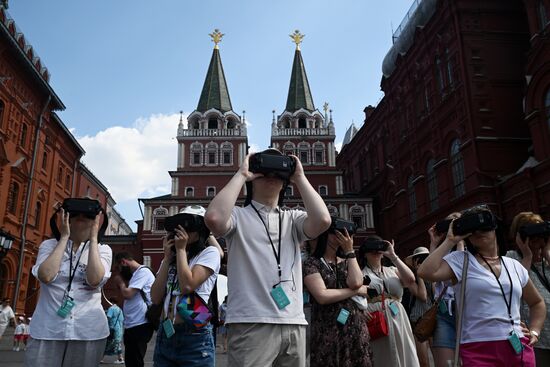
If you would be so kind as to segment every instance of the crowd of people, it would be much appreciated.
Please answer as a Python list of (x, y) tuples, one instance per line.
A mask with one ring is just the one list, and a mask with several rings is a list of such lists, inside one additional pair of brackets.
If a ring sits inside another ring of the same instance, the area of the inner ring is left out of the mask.
[[(535, 213), (525, 212), (517, 214), (508, 233), (515, 246), (508, 246), (503, 225), (487, 206), (480, 205), (450, 214), (426, 230), (429, 243), (421, 244), (410, 255), (399, 258), (395, 242), (372, 234), (356, 244), (354, 223), (330, 215), (324, 201), (308, 181), (299, 159), (271, 148), (258, 154), (271, 162), (269, 170), (263, 170), (259, 158), (248, 154), (237, 172), (206, 208), (191, 204), (166, 220), (162, 264), (155, 271), (141, 264), (127, 252), (115, 254), (114, 264), (118, 274), (112, 278), (124, 301), (121, 309), (116, 297), (108, 299), (110, 307), (105, 311), (101, 301), (103, 284), (111, 277), (112, 250), (100, 241), (107, 219), (99, 209), (91, 213), (64, 204), (51, 219), (61, 227), (52, 231), (56, 237), (42, 243), (32, 273), (41, 282), (41, 293), (32, 321), (25, 366), (97, 366), (106, 354), (129, 366), (143, 366), (148, 343), (156, 331), (154, 366), (214, 366), (217, 325), (230, 367), (264, 366), (369, 366), (380, 367), (429, 366), (432, 358), (436, 367), (461, 366), (550, 366), (549, 272), (550, 256), (550, 230), (529, 231), (532, 226), (549, 224)], [(217, 297), (217, 279), (225, 253), (218, 240), (223, 239), (227, 252), (228, 295), (220, 306)], [(284, 194), (289, 183), (299, 190), (305, 210), (282, 210)], [(0, 314), (0, 331), (14, 315), (4, 308)], [(247, 192), (244, 207), (235, 205), (244, 186)], [(285, 163), (277, 168), (277, 159)]]

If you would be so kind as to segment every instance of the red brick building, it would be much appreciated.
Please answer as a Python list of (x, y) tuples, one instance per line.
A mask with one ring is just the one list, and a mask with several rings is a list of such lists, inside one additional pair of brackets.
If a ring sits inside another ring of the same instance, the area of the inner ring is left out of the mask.
[(0, 261), (0, 297), (10, 297), (14, 302), (16, 312), (32, 314), (37, 301), (39, 282), (29, 273), (35, 261), (40, 243), (51, 236), (49, 221), (55, 207), (67, 197), (84, 196), (88, 187), (90, 196), (97, 198), (106, 207), (110, 195), (106, 187), (79, 161), (85, 152), (56, 113), (66, 108), (49, 84), (49, 73), (38, 56), (5, 10), (5, 2), (0, 5), (0, 230), (14, 238), (12, 247)]
[[(161, 237), (165, 234), (163, 224), (166, 217), (173, 215), (187, 205), (196, 204), (207, 207), (210, 201), (225, 185), (236, 172), (248, 151), (247, 127), (243, 117), (233, 111), (218, 47), (216, 43), (197, 108), (187, 118), (187, 125), (180, 119), (177, 131), (178, 149), (177, 170), (169, 172), (172, 179), (172, 194), (140, 200), (144, 205), (143, 231), (138, 234), (143, 247), (144, 263), (157, 270), (163, 255)], [(373, 228), (372, 208), (370, 199), (344, 193), (341, 171), (335, 167), (334, 122), (318, 111), (314, 106), (300, 50), (297, 48), (294, 59), (286, 108), (276, 119), (275, 110), (271, 127), (271, 145), (288, 154), (296, 154), (301, 160), (312, 184), (326, 200), (328, 208), (332, 213), (356, 221), (359, 225), (361, 237)], [(304, 208), (298, 193), (289, 185), (285, 202), (285, 208)], [(242, 193), (236, 205), (243, 205), (245, 190), (244, 186)]]
[(427, 228), (448, 214), (476, 203), (488, 203), (508, 224), (519, 210), (534, 210), (548, 217), (549, 182), (548, 88), (549, 84), (546, 24), (542, 28), (539, 21), (548, 8), (547, 1), (516, 1), (417, 0), (394, 36), (394, 44), (384, 60), (381, 87), (385, 95), (377, 106), (365, 108), (365, 122), (349, 144), (345, 145), (337, 158), (337, 167), (345, 171), (346, 188), (374, 198), (376, 229), (382, 236), (396, 239), (401, 254), (406, 255), (416, 247), (428, 243)]

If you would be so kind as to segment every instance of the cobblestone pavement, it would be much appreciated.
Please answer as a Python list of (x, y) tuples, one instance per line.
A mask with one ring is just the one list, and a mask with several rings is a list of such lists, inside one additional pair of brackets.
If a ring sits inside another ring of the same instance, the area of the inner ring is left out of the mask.
[[(12, 350), (13, 336), (14, 329), (9, 326), (4, 335), (0, 341), (0, 367), (23, 367), (24, 351), (16, 352)], [(222, 353), (222, 348), (218, 337), (218, 344), (216, 350), (216, 367), (225, 367), (227, 364), (227, 355)], [(153, 367), (153, 353), (155, 346), (156, 335), (154, 335), (148, 347), (145, 362), (145, 366)], [(120, 366), (122, 365), (119, 365), (108, 363), (98, 365), (101, 367)], [(108, 356), (103, 360), (106, 362), (112, 362), (117, 358)]]

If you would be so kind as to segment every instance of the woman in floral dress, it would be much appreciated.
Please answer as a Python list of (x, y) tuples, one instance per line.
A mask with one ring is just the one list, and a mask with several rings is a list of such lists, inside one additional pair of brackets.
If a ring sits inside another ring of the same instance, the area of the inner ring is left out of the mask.
[[(310, 367), (322, 366), (357, 367), (371, 367), (372, 354), (370, 349), (366, 311), (361, 310), (358, 305), (351, 297), (356, 296), (367, 297), (367, 287), (363, 285), (363, 275), (355, 257), (353, 249), (353, 239), (346, 231), (342, 232), (330, 229), (319, 237), (315, 252), (305, 260), (303, 267), (305, 285), (312, 296), (311, 343)], [(336, 255), (338, 248), (342, 248), (343, 258)]]

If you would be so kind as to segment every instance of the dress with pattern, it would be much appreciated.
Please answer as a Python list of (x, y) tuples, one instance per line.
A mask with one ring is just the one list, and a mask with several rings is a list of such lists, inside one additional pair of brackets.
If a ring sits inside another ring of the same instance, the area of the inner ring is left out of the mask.
[[(311, 296), (312, 311), (311, 324), (311, 348), (310, 363), (311, 367), (321, 366), (356, 367), (371, 367), (372, 353), (370, 346), (366, 315), (364, 311), (360, 310), (350, 298), (333, 304), (321, 305)], [(344, 288), (347, 275), (347, 267), (345, 261), (340, 262), (337, 267), (337, 272), (339, 287), (337, 287), (335, 265), (327, 262), (323, 263), (319, 258), (309, 257), (304, 261), (303, 268), (304, 277), (319, 272), (327, 289)], [(337, 318), (342, 308), (348, 310), (350, 314), (345, 325), (338, 323)]]

